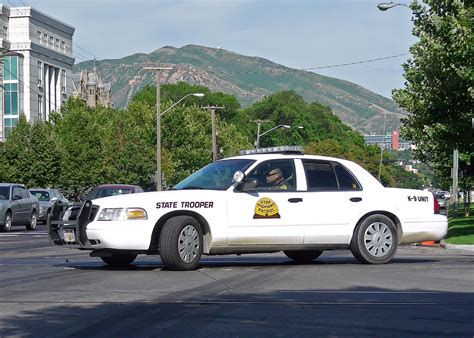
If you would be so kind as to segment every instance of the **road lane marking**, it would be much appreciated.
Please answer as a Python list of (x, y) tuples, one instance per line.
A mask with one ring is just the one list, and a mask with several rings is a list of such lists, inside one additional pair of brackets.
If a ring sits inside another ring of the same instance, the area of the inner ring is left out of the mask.
[(43, 237), (49, 233), (45, 232), (27, 232), (29, 233), (23, 232), (14, 232), (10, 233), (0, 233), (0, 237), (9, 237), (28, 236), (34, 236)]

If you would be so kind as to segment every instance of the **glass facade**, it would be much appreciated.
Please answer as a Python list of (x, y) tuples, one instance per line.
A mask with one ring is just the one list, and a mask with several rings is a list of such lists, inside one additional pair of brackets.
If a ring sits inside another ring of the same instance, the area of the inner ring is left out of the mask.
[(18, 121), (20, 110), (20, 91), (18, 77), (19, 79), (19, 72), (21, 59), (17, 56), (4, 56), (4, 82), (3, 87), (4, 91), (3, 106), (4, 110), (3, 133), (5, 139), (7, 138), (9, 133), (16, 125)]

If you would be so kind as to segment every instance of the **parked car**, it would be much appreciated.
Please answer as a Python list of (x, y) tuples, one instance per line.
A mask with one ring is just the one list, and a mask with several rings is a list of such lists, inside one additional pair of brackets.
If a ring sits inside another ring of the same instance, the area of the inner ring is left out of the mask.
[(440, 208), (446, 208), (447, 202), (446, 203), (447, 198), (444, 191), (435, 191), (434, 194), (435, 198), (436, 197), (438, 204)]
[[(243, 152), (238, 156), (212, 162), (177, 184), (173, 190), (115, 196), (85, 201), (75, 222), (50, 220), (49, 235), (53, 245), (62, 245), (83, 250), (90, 250), (93, 257), (100, 257), (108, 265), (126, 265), (134, 261), (138, 254), (159, 254), (164, 265), (170, 270), (191, 270), (197, 268), (202, 255), (261, 253), (283, 251), (288, 258), (298, 263), (309, 263), (320, 256), (326, 250), (350, 249), (355, 257), (362, 263), (381, 264), (389, 262), (395, 254), (399, 245), (443, 238), (447, 232), (447, 217), (440, 214), (434, 195), (430, 192), (411, 189), (385, 188), (368, 172), (356, 163), (347, 160), (329, 157), (304, 155), (300, 147), (276, 147)], [(55, 207), (53, 214), (61, 214)]]
[(37, 225), (37, 220), (39, 208), (39, 203), (37, 199), (29, 193), (29, 192), (22, 184), (8, 183), (0, 183), (0, 230), (6, 232), (10, 231), (13, 225), (26, 225), (27, 230), (35, 230)]
[(61, 193), (58, 189), (44, 189), (36, 188), (34, 189), (29, 189), (30, 193), (38, 199), (39, 203), (38, 221), (46, 222), (47, 218), (51, 211), (53, 206), (54, 202), (58, 201), (65, 204), (69, 202)]
[(89, 200), (106, 197), (117, 195), (137, 193), (145, 192), (140, 186), (123, 184), (104, 184), (96, 186), (91, 189), (85, 194), (80, 197), (81, 201)]
[(98, 199), (118, 195), (130, 194), (141, 193), (145, 191), (139, 186), (124, 184), (103, 184), (91, 188), (84, 194), (79, 197), (80, 202), (70, 204), (66, 209), (60, 216), (62, 220), (75, 220), (82, 206), (82, 203), (87, 200)]

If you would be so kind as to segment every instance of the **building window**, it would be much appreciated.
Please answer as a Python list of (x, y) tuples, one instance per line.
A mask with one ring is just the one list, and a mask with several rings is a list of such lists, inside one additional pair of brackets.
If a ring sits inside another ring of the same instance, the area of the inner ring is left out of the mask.
[(13, 128), (17, 125), (18, 119), (19, 118), (5, 118), (4, 121), (4, 137), (5, 141), (7, 139), (9, 134)]
[(62, 89), (62, 93), (66, 93), (66, 72), (65, 70), (61, 70), (61, 77)]
[(7, 26), (3, 26), (3, 39), (7, 39), (8, 37), (8, 28)]
[(61, 41), (61, 51), (64, 53), (66, 53), (66, 45), (65, 41)]
[(55, 40), (55, 49), (59, 50), (60, 46), (60, 41), (57, 37)]
[(37, 33), (37, 41), (40, 45), (42, 42), (42, 32), (38, 30)]
[(17, 83), (5, 83), (4, 86), (4, 114), (5, 116), (10, 115), (18, 115), (19, 110), (18, 108), (19, 104), (18, 85)]
[(42, 37), (43, 39), (43, 43), (46, 47), (48, 43), (48, 35), (44, 33), (43, 33)]
[(38, 81), (38, 86), (41, 87), (43, 83), (43, 63), (40, 61), (38, 61), (37, 71)]
[(40, 95), (38, 95), (38, 118), (41, 120), (43, 120), (43, 97)]
[(54, 47), (54, 38), (53, 36), (49, 36), (49, 47), (52, 48)]
[(18, 80), (18, 57), (14, 56), (6, 56), (4, 59), (4, 80)]

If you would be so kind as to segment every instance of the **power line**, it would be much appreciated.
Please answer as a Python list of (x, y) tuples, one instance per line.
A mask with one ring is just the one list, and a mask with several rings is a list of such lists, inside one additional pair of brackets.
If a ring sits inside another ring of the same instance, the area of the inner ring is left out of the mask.
[(400, 57), (410, 55), (410, 53), (402, 53), (404, 54), (399, 54), (395, 55), (382, 57), (366, 60), (353, 62), (340, 64), (331, 65), (315, 67), (300, 69), (305, 71), (310, 70), (323, 69), (340, 67), (353, 65), (367, 63), (375, 62), (377, 61), (389, 59)]
[(101, 59), (94, 54), (81, 47), (75, 43), (72, 44), (75, 46), (86, 53), (92, 56), (94, 59), (101, 60)]

